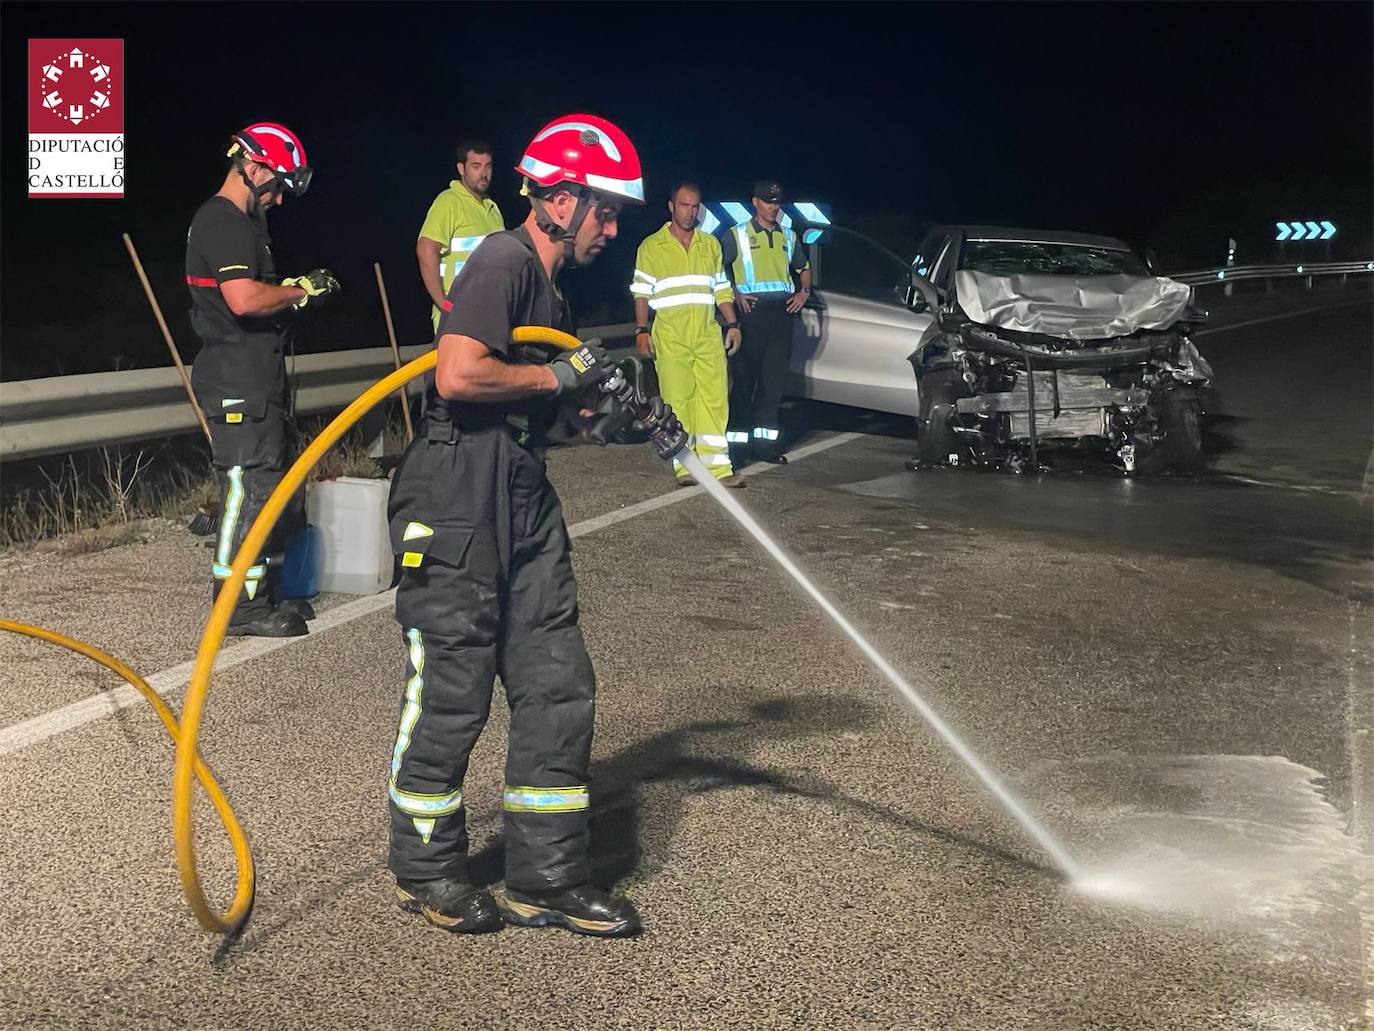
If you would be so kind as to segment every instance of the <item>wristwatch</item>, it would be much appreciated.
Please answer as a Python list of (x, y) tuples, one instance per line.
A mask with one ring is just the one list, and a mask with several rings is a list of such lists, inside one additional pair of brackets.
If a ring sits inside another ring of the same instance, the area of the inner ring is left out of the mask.
[(635, 336), (643, 334), (651, 334), (650, 326), (640, 325), (635, 327)]
[(725, 322), (723, 328), (727, 330), (739, 328), (740, 324), (736, 319), (735, 321)]
[(812, 292), (810, 286), (799, 286), (799, 291), (804, 293), (809, 296)]

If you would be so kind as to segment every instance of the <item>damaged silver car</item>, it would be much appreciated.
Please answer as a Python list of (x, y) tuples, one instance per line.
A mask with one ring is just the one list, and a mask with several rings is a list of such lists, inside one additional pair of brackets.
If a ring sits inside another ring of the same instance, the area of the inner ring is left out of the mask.
[(1203, 393), (1213, 374), (1189, 336), (1207, 315), (1192, 305), (1191, 287), (1152, 274), (1145, 261), (1124, 242), (1106, 237), (963, 225), (935, 230), (924, 242), (912, 269), (934, 287), (938, 300), (937, 318), (909, 358), (917, 380), (917, 453), (911, 468), (968, 464), (1020, 471), (1054, 465), (1067, 452), (1103, 453), (1125, 473), (1200, 470), (1203, 464), (1201, 425)]

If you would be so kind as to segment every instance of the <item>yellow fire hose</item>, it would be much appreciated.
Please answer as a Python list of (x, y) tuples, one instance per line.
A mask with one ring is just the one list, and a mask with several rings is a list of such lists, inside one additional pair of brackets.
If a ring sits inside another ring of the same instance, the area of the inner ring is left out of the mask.
[[(140, 676), (121, 661), (93, 646), (47, 629), (15, 621), (0, 619), (0, 629), (50, 642), (88, 657), (120, 676), (132, 686), (152, 705), (174, 743), (178, 743), (181, 737), (175, 714), (158, 693)], [(208, 794), (230, 838), (240, 873), (241, 887), (251, 902), (254, 890), (254, 872), (252, 856), (246, 837), (225, 795), (209, 768), (198, 755), (193, 752), (194, 773)]]
[[(87, 656), (115, 671), (143, 694), (157, 711), (177, 747), (173, 780), (173, 831), (179, 874), (188, 904), (203, 929), (227, 935), (239, 933), (250, 917), (255, 891), (255, 868), (248, 842), (222, 790), (197, 752), (197, 739), (209, 686), (210, 675), (249, 568), (255, 563), (285, 506), (326, 452), (370, 409), (400, 387), (436, 366), (437, 351), (429, 351), (371, 386), (323, 429), (284, 475), (245, 536), (217, 598), (200, 641), (179, 725), (169, 707), (141, 677), (122, 663), (94, 647), (42, 628), (0, 619), (0, 628), (55, 643)], [(232, 841), (238, 871), (236, 893), (225, 913), (217, 914), (206, 898), (198, 876), (193, 831), (193, 775), (202, 782)], [(517, 343), (544, 345), (567, 350), (582, 346), (577, 337), (546, 327), (516, 327), (511, 338)]]

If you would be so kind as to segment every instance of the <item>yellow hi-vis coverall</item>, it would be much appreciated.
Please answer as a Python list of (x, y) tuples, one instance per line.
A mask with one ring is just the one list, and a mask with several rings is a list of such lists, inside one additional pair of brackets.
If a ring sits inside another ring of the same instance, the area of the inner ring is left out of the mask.
[[(671, 235), (669, 222), (645, 239), (638, 248), (630, 291), (635, 298), (645, 298), (651, 310), (655, 365), (662, 398), (670, 405), (689, 435), (691, 449), (718, 479), (732, 474), (727, 445), (728, 397), (727, 365), (721, 330), (714, 316), (718, 305), (733, 302), (734, 293), (724, 272), (720, 245), (712, 235), (694, 229), (688, 248)], [(686, 477), (686, 468), (674, 460), (675, 474)]]
[[(421, 238), (432, 240), (440, 245), (440, 274), (443, 291), (447, 295), (456, 277), (480, 242), (489, 234), (504, 231), (503, 217), (496, 203), (489, 198), (479, 199), (470, 192), (460, 180), (452, 180), (448, 189), (436, 196), (427, 214), (419, 234)], [(436, 333), (442, 311), (435, 307), (431, 315)]]

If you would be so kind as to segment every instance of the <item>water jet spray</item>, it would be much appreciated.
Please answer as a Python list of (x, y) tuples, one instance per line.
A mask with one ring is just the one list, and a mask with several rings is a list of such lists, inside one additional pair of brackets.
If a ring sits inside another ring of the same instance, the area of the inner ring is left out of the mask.
[(1070, 881), (1078, 879), (1080, 867), (1064, 846), (1030, 814), (1026, 808), (924, 699), (801, 571), (743, 507), (714, 477), (691, 451), (683, 451), (677, 458), (717, 502), (753, 537), (855, 644), (866, 657), (979, 779), (984, 786), (1045, 852), (1054, 864)]

